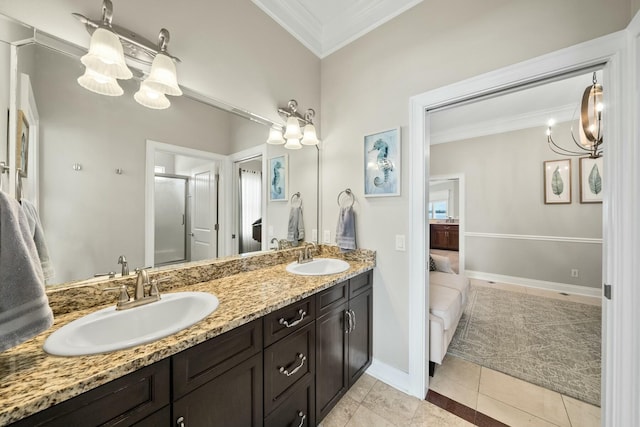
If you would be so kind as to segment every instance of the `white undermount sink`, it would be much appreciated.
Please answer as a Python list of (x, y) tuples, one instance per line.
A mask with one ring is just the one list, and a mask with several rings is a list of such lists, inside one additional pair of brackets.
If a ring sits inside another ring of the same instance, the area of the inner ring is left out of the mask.
[(349, 269), (350, 265), (346, 262), (342, 260), (333, 258), (316, 258), (311, 261), (304, 263), (293, 262), (287, 265), (286, 270), (291, 273), (301, 275), (326, 275), (340, 273)]
[(71, 322), (54, 332), (46, 340), (42, 349), (50, 354), (60, 356), (74, 356), (104, 353), (127, 348), (151, 342), (178, 332), (198, 322), (216, 310), (219, 304), (218, 298), (212, 294), (201, 292), (179, 292), (162, 295), (160, 300), (146, 305), (119, 311), (114, 306), (97, 311)]

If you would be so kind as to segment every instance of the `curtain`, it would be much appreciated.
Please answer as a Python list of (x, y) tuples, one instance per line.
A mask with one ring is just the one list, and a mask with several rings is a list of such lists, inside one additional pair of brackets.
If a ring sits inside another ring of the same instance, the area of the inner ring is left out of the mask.
[[(262, 177), (262, 172), (254, 171), (240, 169), (240, 195), (239, 242), (239, 252), (243, 253), (260, 250), (261, 248), (261, 242), (253, 238), (254, 224), (257, 220), (261, 225)], [(258, 234), (260, 230), (256, 229)]]

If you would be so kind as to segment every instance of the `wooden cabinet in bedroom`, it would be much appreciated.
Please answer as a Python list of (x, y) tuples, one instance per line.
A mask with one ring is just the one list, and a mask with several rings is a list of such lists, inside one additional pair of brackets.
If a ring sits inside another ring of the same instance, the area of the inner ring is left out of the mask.
[(430, 224), (430, 249), (439, 249), (457, 251), (459, 250), (459, 226), (456, 224)]

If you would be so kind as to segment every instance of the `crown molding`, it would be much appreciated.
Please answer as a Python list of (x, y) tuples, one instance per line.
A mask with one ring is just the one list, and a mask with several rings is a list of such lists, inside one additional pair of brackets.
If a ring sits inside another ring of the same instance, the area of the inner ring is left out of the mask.
[(423, 1), (424, 0), (385, 0), (355, 1), (348, 4), (329, 22), (322, 22), (298, 0), (252, 0), (256, 5), (285, 29), (318, 57), (323, 58), (334, 52)]

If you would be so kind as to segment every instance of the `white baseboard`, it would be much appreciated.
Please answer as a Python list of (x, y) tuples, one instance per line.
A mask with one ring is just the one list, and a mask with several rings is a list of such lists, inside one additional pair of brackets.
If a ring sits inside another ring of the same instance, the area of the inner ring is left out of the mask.
[(544, 281), (533, 279), (510, 276), (482, 272), (469, 270), (465, 270), (465, 274), (468, 278), (482, 280), (518, 285), (526, 287), (542, 289), (571, 294), (595, 297), (602, 297), (602, 292), (601, 288), (592, 288), (583, 286), (554, 282)]
[[(369, 375), (405, 393), (410, 394), (410, 379), (408, 373), (386, 364), (374, 358), (371, 365), (366, 372)], [(415, 396), (424, 399), (424, 396)]]

